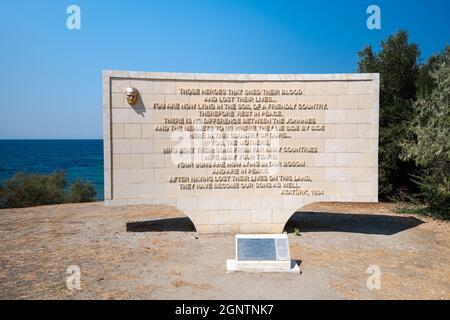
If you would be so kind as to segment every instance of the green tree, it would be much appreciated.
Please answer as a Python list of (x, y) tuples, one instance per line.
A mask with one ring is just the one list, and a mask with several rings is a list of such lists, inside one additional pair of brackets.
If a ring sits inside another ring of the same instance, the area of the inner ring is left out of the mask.
[[(421, 169), (420, 174), (415, 176), (414, 180), (418, 185), (420, 190), (419, 199), (424, 201), (431, 213), (448, 218), (450, 217), (450, 51), (448, 46), (441, 55), (432, 57), (428, 64), (427, 70), (433, 70), (430, 75), (432, 81), (428, 82), (426, 88), (433, 88), (430, 95), (426, 96), (426, 90), (423, 97), (419, 98), (413, 106), (414, 116), (407, 136), (403, 143), (403, 159), (414, 160)], [(441, 62), (438, 66), (436, 61)]]
[(369, 46), (359, 52), (358, 72), (380, 73), (380, 106), (379, 167), (379, 185), (380, 195), (385, 198), (394, 195), (395, 190), (407, 189), (411, 188), (410, 174), (415, 169), (414, 162), (400, 159), (399, 155), (401, 151), (400, 142), (404, 136), (412, 115), (412, 104), (416, 98), (419, 67), (418, 61), (420, 53), (417, 45), (408, 41), (408, 34), (404, 31), (400, 31), (381, 42), (381, 49), (378, 54)]
[(419, 72), (418, 83), (418, 97), (427, 97), (431, 95), (437, 84), (434, 77), (434, 72), (444, 63), (450, 63), (450, 45), (447, 45), (441, 53), (433, 55), (429, 58), (426, 64), (422, 65)]

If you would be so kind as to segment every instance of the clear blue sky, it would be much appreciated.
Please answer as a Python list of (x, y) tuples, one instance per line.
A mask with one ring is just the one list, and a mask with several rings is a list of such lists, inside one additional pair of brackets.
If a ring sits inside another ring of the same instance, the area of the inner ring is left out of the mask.
[[(102, 102), (101, 77), (103, 69), (149, 71), (224, 73), (347, 73), (356, 71), (357, 51), (370, 44), (378, 48), (380, 40), (402, 28), (409, 32), (411, 41), (419, 43), (423, 59), (443, 48), (450, 40), (450, 0), (405, 1), (393, 0), (297, 1), (244, 1), (240, 0), (204, 1), (73, 0), (69, 1), (56, 0), (0, 1), (0, 139), (31, 138), (102, 138)], [(382, 12), (382, 30), (368, 30), (366, 26), (366, 8), (371, 4), (380, 5)], [(82, 14), (81, 31), (66, 29), (66, 9), (71, 3), (80, 6)]]

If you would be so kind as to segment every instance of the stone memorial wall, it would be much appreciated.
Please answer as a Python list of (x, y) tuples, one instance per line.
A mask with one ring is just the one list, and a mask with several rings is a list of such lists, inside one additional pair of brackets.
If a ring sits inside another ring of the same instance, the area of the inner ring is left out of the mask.
[[(105, 205), (161, 204), (173, 206), (184, 212), (193, 222), (200, 233), (230, 232), (235, 233), (281, 233), (287, 221), (296, 211), (308, 203), (337, 201), (354, 202), (378, 202), (378, 148), (379, 74), (281, 75), (188, 74), (105, 71), (103, 78), (104, 107)], [(130, 100), (129, 92), (136, 92), (136, 101)]]

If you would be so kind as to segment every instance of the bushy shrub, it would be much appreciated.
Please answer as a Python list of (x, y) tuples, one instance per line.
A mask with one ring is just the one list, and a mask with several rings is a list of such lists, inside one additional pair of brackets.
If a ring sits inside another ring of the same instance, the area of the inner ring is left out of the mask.
[(68, 202), (73, 203), (75, 203), (92, 202), (96, 200), (96, 196), (97, 194), (92, 183), (90, 182), (84, 182), (80, 180), (76, 180), (72, 185), (68, 194)]
[(67, 202), (82, 202), (95, 201), (96, 193), (91, 183), (84, 183), (78, 180), (72, 185), (69, 192), (65, 192), (66, 182), (66, 178), (64, 172), (56, 172), (49, 175), (45, 175), (18, 173), (11, 178), (5, 181), (0, 187), (0, 207), (5, 208), (20, 208), (44, 205), (60, 204)]
[(64, 172), (57, 172), (50, 175), (42, 175), (18, 173), (8, 180), (4, 182), (0, 191), (0, 198), (2, 198), (2, 206), (9, 208), (17, 208), (63, 203), (65, 197), (64, 190), (66, 183)]

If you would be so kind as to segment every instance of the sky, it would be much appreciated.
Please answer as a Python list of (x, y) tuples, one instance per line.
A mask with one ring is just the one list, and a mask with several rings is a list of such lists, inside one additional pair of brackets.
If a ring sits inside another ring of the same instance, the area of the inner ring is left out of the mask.
[[(102, 69), (142, 71), (216, 73), (356, 73), (359, 50), (368, 45), (378, 49), (381, 40), (401, 29), (408, 31), (411, 41), (419, 44), (422, 59), (426, 60), (432, 54), (441, 51), (450, 41), (450, 1), (446, 0), (369, 0), (259, 1), (231, 0), (156, 1), (140, 0), (19, 0), (11, 1), (1, 0), (0, 5), (0, 139), (102, 139)], [(369, 30), (366, 25), (368, 5), (377, 4), (381, 10), (381, 30)], [(68, 5), (78, 5), (81, 11), (81, 30), (69, 30), (66, 25)]]

